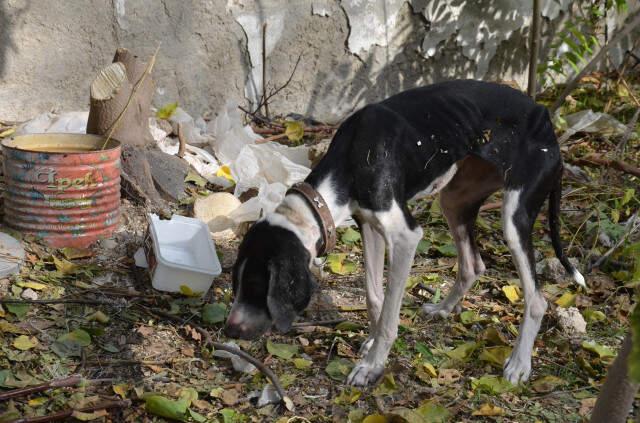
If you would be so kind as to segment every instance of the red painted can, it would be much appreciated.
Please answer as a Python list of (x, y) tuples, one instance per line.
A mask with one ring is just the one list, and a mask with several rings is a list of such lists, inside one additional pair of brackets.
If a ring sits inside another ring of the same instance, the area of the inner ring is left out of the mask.
[(70, 247), (85, 248), (99, 239), (109, 237), (118, 226), (120, 214), (120, 143), (112, 139), (102, 150), (105, 138), (96, 135), (78, 134), (31, 134), (13, 137), (2, 142), (4, 175), (6, 187), (4, 195), (4, 220), (7, 225), (23, 233), (36, 234), (52, 247)]

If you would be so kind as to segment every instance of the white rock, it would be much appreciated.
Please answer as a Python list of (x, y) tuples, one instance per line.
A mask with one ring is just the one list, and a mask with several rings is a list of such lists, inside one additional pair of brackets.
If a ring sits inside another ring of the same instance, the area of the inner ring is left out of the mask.
[(265, 385), (257, 403), (257, 407), (260, 408), (269, 404), (278, 403), (281, 399), (281, 398), (274, 386), (270, 384)]
[(36, 300), (38, 299), (38, 295), (37, 292), (36, 292), (30, 288), (27, 288), (21, 293), (21, 297), (26, 300)]
[(221, 192), (219, 193), (214, 193), (204, 198), (197, 199), (194, 205), (194, 216), (207, 224), (211, 232), (215, 233), (234, 228), (236, 223), (228, 216), (241, 205), (241, 201), (230, 193)]
[(558, 323), (562, 331), (566, 334), (571, 336), (586, 333), (586, 328), (587, 324), (580, 312), (576, 307), (571, 307), (567, 308), (557, 307), (556, 312)]

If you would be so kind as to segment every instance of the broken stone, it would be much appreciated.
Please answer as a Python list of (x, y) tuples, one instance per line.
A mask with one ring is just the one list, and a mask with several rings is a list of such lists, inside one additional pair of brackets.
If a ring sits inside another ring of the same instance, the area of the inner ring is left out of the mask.
[(258, 408), (271, 404), (280, 403), (281, 398), (274, 386), (270, 384), (265, 385), (259, 398), (257, 404)]
[(586, 333), (586, 327), (587, 323), (579, 311), (576, 307), (570, 307), (568, 308), (556, 307), (556, 313), (559, 326), (564, 333), (570, 336), (573, 336)]
[(176, 202), (186, 198), (185, 186), (185, 180), (190, 168), (188, 164), (183, 160), (176, 156), (170, 155), (158, 150), (151, 150), (146, 153), (147, 158), (150, 166), (151, 174), (158, 190), (166, 199)]
[[(568, 275), (558, 258), (553, 257), (551, 258), (546, 258), (540, 261), (536, 265), (536, 274), (541, 275), (544, 279), (553, 281), (557, 283), (563, 281), (572, 275)], [(574, 258), (570, 258), (569, 260), (577, 269), (578, 261)]]
[(241, 204), (240, 200), (231, 194), (224, 192), (210, 194), (206, 197), (196, 199), (194, 206), (194, 216), (208, 225), (210, 231), (214, 233), (221, 232), (228, 229), (232, 229), (236, 226), (234, 222), (229, 216), (234, 210), (238, 208)]
[(38, 295), (35, 291), (30, 288), (28, 288), (21, 292), (21, 297), (26, 300), (36, 300), (38, 299)]

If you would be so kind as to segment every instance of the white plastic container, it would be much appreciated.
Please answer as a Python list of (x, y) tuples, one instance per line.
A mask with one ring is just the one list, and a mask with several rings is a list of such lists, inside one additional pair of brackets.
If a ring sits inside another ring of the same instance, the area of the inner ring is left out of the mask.
[(172, 216), (171, 220), (160, 220), (157, 215), (149, 214), (149, 227), (144, 246), (145, 253), (152, 282), (152, 286), (156, 289), (169, 292), (180, 292), (182, 285), (186, 286), (196, 293), (206, 293), (210, 288), (214, 278), (221, 273), (221, 266), (207, 225), (200, 220), (176, 215)]

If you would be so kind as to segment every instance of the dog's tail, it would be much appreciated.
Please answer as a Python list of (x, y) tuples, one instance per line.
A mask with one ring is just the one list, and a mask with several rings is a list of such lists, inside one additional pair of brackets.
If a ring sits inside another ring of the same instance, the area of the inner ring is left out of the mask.
[(550, 193), (549, 200), (549, 218), (550, 234), (554, 250), (556, 255), (568, 274), (571, 274), (577, 284), (586, 288), (585, 279), (583, 275), (573, 266), (565, 255), (560, 237), (560, 224), (559, 220), (560, 212), (560, 204), (562, 189), (562, 171), (560, 171), (556, 184)]

